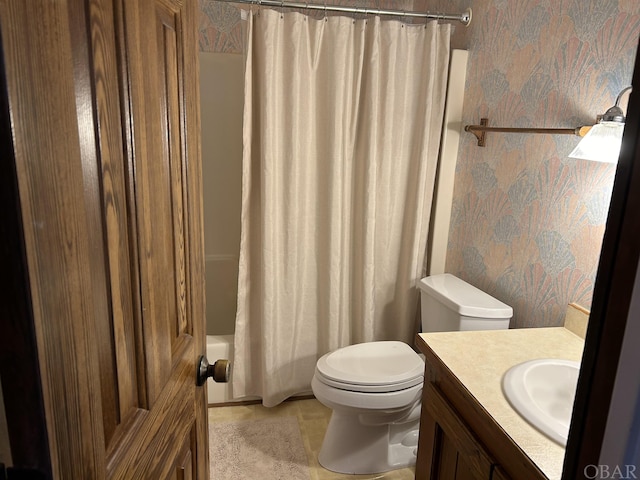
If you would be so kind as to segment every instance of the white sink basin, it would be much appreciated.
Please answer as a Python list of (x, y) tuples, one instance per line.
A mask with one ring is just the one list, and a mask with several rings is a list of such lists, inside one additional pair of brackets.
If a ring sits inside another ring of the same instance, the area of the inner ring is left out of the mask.
[(566, 446), (580, 365), (578, 362), (556, 359), (539, 359), (516, 365), (507, 371), (503, 379), (503, 389), (505, 396), (514, 409), (531, 424), (539, 430), (561, 445)]

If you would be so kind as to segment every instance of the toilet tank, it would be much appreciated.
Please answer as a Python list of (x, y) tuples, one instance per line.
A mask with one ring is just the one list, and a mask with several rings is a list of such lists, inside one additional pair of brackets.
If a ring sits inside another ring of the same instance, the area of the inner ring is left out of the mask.
[(440, 274), (420, 279), (419, 286), (421, 293), (421, 304), (422, 332), (454, 331), (487, 330), (507, 329), (513, 312), (511, 307), (451, 274)]

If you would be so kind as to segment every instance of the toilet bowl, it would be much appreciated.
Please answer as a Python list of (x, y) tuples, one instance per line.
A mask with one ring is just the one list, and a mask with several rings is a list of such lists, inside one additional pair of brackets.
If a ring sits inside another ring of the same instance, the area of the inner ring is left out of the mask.
[(319, 456), (319, 461), (322, 466), (335, 472), (351, 474), (375, 473), (405, 467), (415, 462), (420, 412), (420, 402), (423, 380), (424, 362), (407, 344), (395, 341), (384, 341), (352, 345), (324, 355), (318, 361), (312, 383), (312, 390), (319, 401), (333, 410), (330, 422)]
[[(373, 474), (414, 465), (416, 459), (424, 368), (424, 361), (408, 344), (396, 341), (378, 341), (347, 346), (326, 354), (318, 360), (311, 389), (318, 400), (333, 411), (318, 458), (322, 467), (335, 472), (349, 474)], [(421, 279), (419, 286), (422, 292), (422, 331), (435, 331), (507, 329), (513, 312), (510, 307), (452, 275), (444, 274)]]

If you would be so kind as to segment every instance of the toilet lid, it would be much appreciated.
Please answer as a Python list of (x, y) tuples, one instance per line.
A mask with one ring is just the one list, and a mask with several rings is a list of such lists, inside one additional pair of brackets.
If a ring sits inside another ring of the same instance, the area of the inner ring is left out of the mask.
[(316, 370), (322, 382), (329, 385), (354, 391), (373, 392), (388, 392), (411, 387), (423, 382), (424, 363), (418, 354), (405, 343), (396, 341), (381, 341), (364, 343), (348, 346), (329, 353), (320, 358), (317, 363)]

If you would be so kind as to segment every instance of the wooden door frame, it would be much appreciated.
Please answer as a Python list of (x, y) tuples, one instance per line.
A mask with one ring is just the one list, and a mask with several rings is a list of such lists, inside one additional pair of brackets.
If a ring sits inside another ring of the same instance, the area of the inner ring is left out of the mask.
[(43, 397), (37, 351), (36, 339), (24, 240), (8, 99), (7, 92), (2, 34), (0, 29), (0, 159), (0, 233), (0, 268), (3, 278), (0, 294), (3, 316), (0, 320), (0, 371), (9, 437), (11, 442), (12, 464), (31, 473), (36, 477), (51, 478), (51, 467)]
[[(20, 478), (38, 477), (38, 471), (46, 478), (54, 478), (60, 470), (60, 458), (71, 455), (78, 468), (95, 472), (103, 460), (94, 454), (96, 449), (78, 449), (86, 438), (104, 441), (99, 432), (102, 425), (94, 420), (102, 413), (88, 411), (79, 405), (80, 398), (94, 398), (99, 394), (100, 380), (95, 353), (94, 320), (95, 310), (92, 274), (89, 267), (96, 232), (91, 231), (87, 198), (96, 192), (86, 192), (83, 159), (81, 126), (77, 117), (78, 109), (74, 75), (74, 49), (84, 49), (90, 42), (86, 25), (73, 5), (66, 2), (50, 2), (34, 15), (35, 2), (13, 3), (2, 1), (3, 101), (3, 128), (2, 151), (10, 154), (2, 163), (11, 163), (0, 187), (13, 197), (7, 235), (2, 234), (1, 248), (15, 278), (8, 277), (3, 284), (17, 284), (14, 298), (5, 298), (11, 318), (0, 322), (0, 336), (11, 345), (15, 358), (3, 359), (2, 380), (13, 467), (22, 470)], [(36, 410), (32, 418), (22, 410)], [(83, 434), (74, 435), (68, 425)], [(5, 376), (5, 368), (15, 372)]]
[(579, 380), (563, 470), (563, 479), (583, 478), (586, 466), (598, 465), (623, 341), (633, 295), (633, 290), (640, 259), (640, 244), (638, 240), (638, 227), (640, 223), (640, 38), (632, 82), (633, 90), (629, 99), (625, 129), (613, 190), (594, 291)]

